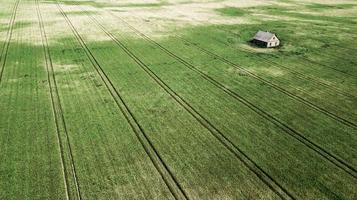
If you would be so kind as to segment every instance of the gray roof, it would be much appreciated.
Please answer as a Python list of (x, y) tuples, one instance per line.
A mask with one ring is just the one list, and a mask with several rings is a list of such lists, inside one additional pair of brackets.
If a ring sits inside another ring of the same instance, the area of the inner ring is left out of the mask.
[(275, 36), (275, 34), (269, 32), (259, 31), (258, 31), (254, 38), (256, 40), (267, 42), (271, 39), (272, 39), (273, 36)]

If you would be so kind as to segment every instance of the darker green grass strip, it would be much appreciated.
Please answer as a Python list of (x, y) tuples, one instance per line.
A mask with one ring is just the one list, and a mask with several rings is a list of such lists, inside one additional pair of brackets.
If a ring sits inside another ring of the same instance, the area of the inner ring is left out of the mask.
[(278, 183), (270, 176), (264, 171), (241, 150), (236, 146), (221, 132), (210, 122), (202, 115), (198, 112), (186, 101), (181, 97), (164, 82), (152, 71), (134, 54), (116, 37), (112, 34), (92, 16), (89, 16), (110, 38), (132, 58), (152, 79), (164, 90), (178, 103), (200, 123), (209, 131), (230, 151), (237, 156), (238, 159), (250, 170), (278, 195), (283, 199), (294, 199), (293, 195), (288, 192), (285, 188)]
[(0, 57), (0, 84), (2, 79), (2, 78), (6, 63), (8, 51), (9, 51), (10, 42), (12, 38), (12, 36), (14, 25), (15, 20), (17, 12), (17, 9), (20, 2), (20, 0), (17, 0), (14, 6), (13, 13), (9, 23), (9, 25), (6, 40), (3, 46)]
[(221, 15), (228, 16), (244, 16), (251, 13), (248, 9), (235, 7), (223, 7), (225, 8), (220, 8), (215, 10), (221, 14)]
[(343, 4), (345, 3), (339, 4), (323, 4), (317, 3), (314, 3), (306, 5), (306, 8), (311, 10), (318, 11), (334, 10), (337, 9), (350, 9), (356, 7), (357, 7), (357, 4)]
[(152, 142), (146, 134), (144, 130), (138, 122), (120, 94), (116, 89), (113, 84), (103, 70), (100, 65), (86, 45), (79, 33), (78, 33), (68, 17), (61, 7), (57, 1), (57, 6), (70, 27), (71, 27), (73, 33), (82, 47), (85, 51), (88, 58), (105, 84), (108, 90), (116, 102), (118, 107), (124, 115), (129, 123), (133, 130), (136, 134), (140, 142), (156, 168), (160, 174), (170, 190), (176, 199), (188, 199), (188, 195), (186, 193), (183, 189), (181, 185), (177, 180), (175, 176), (170, 170), (154, 146)]
[[(79, 183), (76, 166), (74, 159), (73, 152), (71, 144), (68, 133), (66, 122), (64, 117), (56, 80), (53, 66), (51, 54), (49, 50), (45, 27), (44, 26), (39, 3), (38, 0), (36, 0), (36, 9), (39, 23), (44, 54), (48, 81), (51, 100), (52, 108), (54, 116), (54, 120), (56, 125), (57, 138), (60, 151), (61, 163), (64, 171), (63, 172), (65, 182), (67, 198), (72, 200), (72, 198), (81, 200), (82, 196)], [(72, 191), (72, 187), (74, 187), (76, 191)], [(62, 139), (65, 138), (65, 141)]]

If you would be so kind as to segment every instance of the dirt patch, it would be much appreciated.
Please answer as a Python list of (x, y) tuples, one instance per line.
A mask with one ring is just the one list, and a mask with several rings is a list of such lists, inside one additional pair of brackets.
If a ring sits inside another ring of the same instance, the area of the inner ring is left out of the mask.
[(249, 71), (257, 74), (263, 73), (264, 74), (270, 75), (268, 76), (279, 77), (285, 75), (285, 72), (281, 70), (274, 67), (268, 67), (258, 66), (260, 67), (254, 66), (256, 67), (251, 67), (250, 66)]
[(238, 48), (241, 49), (245, 50), (249, 52), (250, 52), (254, 51), (252, 52), (263, 53), (271, 53), (277, 51), (276, 49), (272, 48), (263, 48), (252, 46), (248, 44), (239, 44)]
[[(105, 18), (105, 22), (114, 26), (120, 26), (120, 22), (116, 16), (120, 17), (135, 27), (140, 28), (141, 31), (152, 37), (161, 37), (167, 35), (180, 29), (189, 26), (220, 24), (243, 24), (252, 22), (248, 16), (240, 17), (223, 16), (215, 10), (218, 9), (228, 7), (238, 7), (243, 8), (253, 6), (267, 5), (275, 1), (254, 0), (248, 1), (235, 1), (231, 0), (215, 1), (195, 1), (191, 2), (183, 1), (165, 1), (165, 4), (161, 1), (142, 1), (139, 0), (135, 1), (121, 1), (119, 5), (124, 5), (128, 3), (137, 5), (144, 4), (160, 4), (160, 6), (122, 6), (98, 8), (91, 8), (96, 10), (97, 13), (100, 13), (100, 17)], [(129, 34), (128, 28), (121, 26), (123, 32)]]
[(66, 65), (56, 64), (54, 66), (54, 71), (57, 72), (62, 72), (73, 71), (77, 69), (79, 68), (77, 67), (79, 66), (70, 64)]

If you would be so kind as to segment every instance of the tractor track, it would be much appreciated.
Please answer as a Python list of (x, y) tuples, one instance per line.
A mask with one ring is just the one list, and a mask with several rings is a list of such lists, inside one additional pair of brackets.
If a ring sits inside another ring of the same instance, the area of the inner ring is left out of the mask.
[(77, 40), (80, 44), (91, 63), (100, 77), (122, 113), (131, 127), (146, 153), (159, 173), (161, 177), (172, 194), (176, 199), (189, 199), (189, 197), (186, 193), (183, 188), (162, 158), (158, 151), (153, 144), (153, 143), (149, 138), (146, 133), (137, 120), (130, 109), (125, 102), (123, 98), (102, 68), (92, 53), (89, 49), (80, 35), (70, 20), (61, 7), (57, 0), (56, 4), (60, 12), (70, 27)]
[[(222, 84), (215, 80), (211, 77), (199, 70), (192, 65), (188, 63), (184, 60), (180, 58), (144, 34), (139, 31), (135, 28), (119, 17), (115, 16), (125, 23), (130, 27), (138, 34), (145, 38), (150, 42), (155, 44), (161, 49), (173, 57), (180, 62), (201, 75), (204, 78), (214, 85), (222, 90), (229, 95), (245, 105), (252, 110), (262, 117), (274, 124), (285, 132), (317, 153), (329, 161), (337, 167), (341, 169), (353, 177), (357, 179), (357, 170), (352, 166), (340, 158), (331, 153), (327, 151), (322, 147), (308, 139), (301, 133), (295, 130), (288, 125), (282, 122), (278, 119), (242, 97), (240, 95), (226, 87)], [(144, 67), (148, 70), (156, 77), (178, 97), (193, 109), (192, 107), (170, 88), (153, 72), (139, 59), (134, 55), (133, 55), (136, 60)], [(105, 29), (99, 22), (97, 22), (101, 27)], [(122, 44), (126, 48), (120, 41), (116, 41)], [(102, 30), (105, 31), (108, 35), (108, 31)], [(110, 37), (113, 39), (113, 36)]]
[[(319, 106), (314, 103), (307, 100), (299, 96), (292, 93), (280, 86), (264, 78), (263, 78), (247, 69), (237, 64), (230, 61), (223, 57), (216, 54), (211, 51), (201, 47), (198, 45), (181, 37), (181, 36), (176, 35), (176, 37), (188, 43), (189, 43), (201, 51), (211, 56), (212, 57), (216, 58), (229, 65), (243, 71), (249, 75), (250, 76), (266, 84), (277, 90), (294, 99), (312, 108), (317, 111), (322, 113), (327, 116), (341, 123), (354, 129), (355, 130), (357, 130), (357, 126), (355, 123), (348, 120), (335, 114), (328, 110)], [(300, 89), (295, 89), (298, 90)]]
[[(232, 142), (220, 131), (206, 119), (188, 103), (174, 91), (152, 71), (122, 43), (114, 36), (109, 32), (94, 18), (88, 15), (94, 21), (99, 25), (102, 29), (122, 50), (140, 66), (163, 90), (167, 93), (182, 107), (189, 113), (218, 140), (225, 147), (232, 153), (250, 170), (265, 184), (283, 199), (296, 199), (276, 181), (260, 167), (250, 158)], [(285, 195), (280, 194), (285, 192)], [(272, 184), (268, 182), (275, 182)], [(276, 187), (281, 188), (277, 190)]]
[[(357, 100), (357, 98), (354, 94), (347, 93), (339, 88), (334, 86), (327, 83), (323, 80), (319, 80), (311, 76), (308, 76), (302, 73), (292, 69), (284, 65), (283, 65), (257, 54), (253, 51), (246, 48), (243, 49), (251, 55), (260, 59), (262, 63), (273, 65), (271, 66), (282, 68), (286, 70), (288, 72), (301, 79), (309, 80), (313, 85), (318, 86), (316, 87), (321, 86), (338, 94), (342, 96), (348, 97)], [(227, 46), (228, 46), (233, 49), (237, 49), (224, 42), (217, 39), (212, 39)], [(238, 35), (240, 34), (234, 33), (230, 33), (233, 34)], [(297, 90), (301, 91), (301, 90), (294, 88)], [(225, 31), (223, 32), (227, 32), (229, 31)], [(175, 35), (179, 37), (181, 36)], [(320, 90), (321, 92), (321, 89), (317, 89)]]
[[(311, 52), (316, 54), (317, 55), (325, 58), (327, 57), (338, 60), (342, 60), (346, 62), (355, 66), (357, 65), (357, 62), (353, 60), (345, 58), (348, 57), (345, 52), (341, 53), (341, 52), (337, 54), (332, 54), (329, 52), (321, 52), (316, 50), (312, 50)], [(350, 74), (348, 75), (353, 76), (354, 76), (356, 75)], [(321, 55), (322, 53), (326, 55)]]
[(13, 28), (14, 24), (17, 13), (19, 2), (20, 4), (20, 0), (17, 0), (14, 6), (11, 18), (10, 19), (9, 27), (7, 32), (6, 39), (1, 52), (0, 59), (0, 68), (1, 66), (0, 73), (0, 82), (1, 84), (3, 74), (5, 67), (6, 62), (7, 60), (7, 56), (10, 44), (11, 38), (12, 40)]
[[(326, 81), (319, 80), (311, 76), (308, 76), (302, 73), (285, 66), (285, 65), (277, 63), (277, 62), (269, 60), (270, 59), (257, 55), (258, 56), (267, 63), (271, 64), (271, 65), (280, 67), (281, 68), (285, 69), (289, 72), (297, 77), (301, 77), (299, 78), (304, 79), (311, 81), (310, 83), (312, 83), (317, 86), (321, 86), (330, 90), (342, 96), (343, 96), (357, 100), (357, 97), (354, 95), (346, 92), (337, 87), (325, 82)], [(254, 52), (246, 49), (246, 51), (247, 51), (253, 54)], [(320, 90), (322, 89), (317, 89)]]
[(92, 16), (88, 15), (119, 47), (143, 69), (160, 87), (167, 93), (182, 107), (192, 116), (205, 128), (226, 148), (234, 155), (251, 171), (265, 184), (273, 191), (279, 196), (283, 199), (295, 199), (292, 194), (291, 194), (259, 166), (240, 149), (232, 142), (219, 130), (201, 114), (197, 111), (185, 100), (181, 97), (163, 81), (151, 70), (119, 40), (109, 32)]
[[(290, 73), (302, 79), (304, 79), (312, 81), (315, 86), (319, 86), (318, 85), (322, 86), (343, 96), (349, 97), (350, 98), (357, 99), (355, 95), (348, 93), (345, 92), (339, 88), (336, 87), (327, 83), (323, 80), (319, 80), (311, 76), (307, 76), (304, 74), (283, 65), (270, 60), (259, 55), (254, 55), (256, 54), (255, 52), (248, 49), (243, 49), (251, 55), (261, 59), (261, 62), (266, 63), (268, 63), (276, 67), (276, 66), (285, 69)], [(327, 68), (329, 68), (339, 73), (341, 73), (345, 75), (354, 76), (354, 75), (343, 72), (332, 67), (328, 66)], [(239, 37), (240, 35), (229, 30), (224, 29), (220, 30), (222, 31), (229, 34), (235, 35)], [(214, 38), (213, 40), (214, 40), (227, 46), (231, 46), (225, 42)], [(323, 66), (325, 67), (326, 65), (319, 63), (315, 61), (318, 65)], [(302, 91), (299, 89), (293, 88), (299, 91)], [(235, 49), (237, 49), (233, 47), (229, 48)], [(310, 60), (308, 59), (304, 59), (308, 61)], [(179, 36), (176, 34), (177, 37), (181, 37)], [(195, 44), (193, 45), (198, 45), (196, 44)]]
[(82, 199), (82, 197), (79, 185), (78, 178), (77, 174), (70, 141), (64, 116), (60, 99), (56, 80), (54, 72), (50, 50), (49, 49), (47, 37), (40, 8), (39, 2), (40, 1), (36, 0), (36, 7), (37, 15), (39, 20), (39, 24), (41, 32), (41, 38), (44, 52), (46, 68), (50, 94), (52, 106), (56, 128), (57, 136), (57, 140), (61, 156), (61, 162), (65, 184), (66, 195), (67, 199), (72, 199), (71, 193), (69, 190), (70, 186), (69, 179), (67, 175), (67, 169), (65, 159), (64, 150), (65, 148), (61, 139), (61, 132), (64, 132), (67, 141), (69, 154), (70, 164), (72, 170), (74, 183), (76, 188), (77, 199)]
[(305, 57), (302, 57), (300, 58), (310, 63), (324, 67), (329, 68), (335, 71), (340, 73), (345, 76), (349, 76), (353, 78), (357, 78), (357, 75), (351, 74), (347, 72), (343, 71), (339, 69), (337, 69), (326, 64), (321, 63), (317, 61), (315, 61)]
[[(308, 106), (319, 112), (320, 112), (338, 122), (350, 127), (355, 130), (357, 130), (357, 125), (349, 120), (339, 116), (336, 114), (312, 102), (307, 100), (302, 97), (295, 94), (287, 90), (275, 83), (264, 78), (237, 64), (230, 61), (223, 57), (216, 54), (211, 51), (204, 48), (193, 42), (187, 40), (176, 34), (175, 33), (175, 37), (194, 46), (196, 48), (202, 52), (207, 54), (214, 58), (216, 58), (229, 65), (247, 73), (250, 76), (258, 80), (259, 81), (264, 83), (279, 91), (288, 96)], [(109, 11), (111, 15), (119, 19), (126, 24), (132, 29), (139, 35), (144, 38), (148, 39), (157, 44), (157, 43), (147, 36), (139, 31), (134, 27), (129, 24), (120, 17), (116, 15)], [(193, 66), (193, 65), (183, 60), (182, 58), (178, 58), (185, 62), (189, 65)], [(293, 88), (298, 91), (305, 92), (297, 88)], [(352, 98), (357, 98), (352, 95)], [(231, 34), (236, 34), (235, 32)], [(177, 57), (179, 56), (174, 55)], [(162, 47), (163, 47), (159, 44)]]
[[(347, 60), (345, 61), (351, 62), (351, 63), (356, 65), (357, 63), (355, 61), (348, 59), (346, 59), (345, 52), (344, 52), (341, 54), (332, 54), (329, 52), (322, 52), (315, 49), (310, 52), (315, 53), (318, 55), (322, 56), (324, 56), (320, 54), (322, 53), (336, 59), (343, 60)], [(349, 51), (351, 50), (353, 51), (357, 51), (352, 49), (351, 49), (337, 45), (333, 45), (341, 49)], [(321, 40), (316, 40), (319, 41), (323, 43), (323, 41)], [(329, 47), (324, 47), (327, 48), (331, 48)], [(342, 54), (342, 58), (341, 56)]]
[[(356, 75), (350, 74), (346, 72), (340, 70), (325, 64), (321, 63), (317, 61), (314, 61), (310, 59), (303, 57), (300, 58), (303, 59), (308, 62), (318, 65), (322, 67), (328, 68), (334, 71), (342, 74), (343, 75), (351, 76), (352, 77), (356, 77)], [(239, 37), (240, 37), (240, 34), (229, 30), (223, 29), (221, 30), (224, 32), (230, 34), (235, 35)], [(346, 48), (342, 46), (338, 45), (334, 45), (336, 46), (343, 49), (347, 49), (351, 50), (353, 49)], [(224, 44), (225, 45), (229, 46), (230, 45), (222, 41), (217, 41)], [(256, 53), (252, 51), (250, 51), (247, 49), (245, 49), (246, 51), (252, 53)], [(315, 39), (316, 40), (321, 42), (325, 44), (325, 42), (321, 40)], [(353, 98), (356, 98), (356, 96), (353, 96)], [(316, 52), (318, 51), (314, 51), (312, 52)], [(319, 71), (313, 70), (317, 72)], [(231, 48), (233, 48), (232, 46)], [(256, 56), (258, 56), (257, 54)], [(350, 95), (349, 93), (348, 95)]]
[[(344, 46), (340, 44), (331, 44), (325, 43), (327, 42), (321, 39), (315, 38), (313, 39), (316, 40), (324, 44), (325, 45), (329, 45), (325, 48), (328, 48), (332, 46), (335, 46), (341, 49), (349, 51), (356, 51), (357, 49), (352, 48)], [(334, 57), (340, 59), (345, 59), (345, 58), (335, 55), (328, 53), (326, 53), (332, 57)], [(319, 53), (321, 53), (315, 50), (314, 52)], [(355, 64), (357, 64), (353, 61), (350, 61)], [(352, 42), (354, 41), (349, 41)]]

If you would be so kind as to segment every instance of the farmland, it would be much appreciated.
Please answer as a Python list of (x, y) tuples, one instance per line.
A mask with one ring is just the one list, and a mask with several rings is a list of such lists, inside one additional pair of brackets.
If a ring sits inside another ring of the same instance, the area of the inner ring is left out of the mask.
[[(75, 0), (0, 0), (0, 199), (246, 199), (357, 199), (357, 2), (353, 0), (187, 0)], [(258, 30), (275, 32), (281, 41), (279, 48), (260, 48), (248, 43)]]

